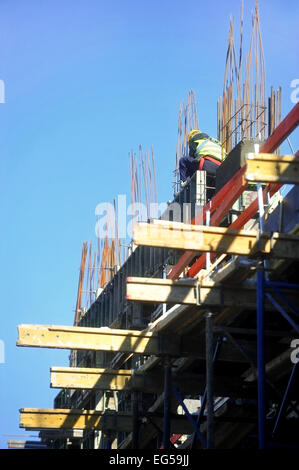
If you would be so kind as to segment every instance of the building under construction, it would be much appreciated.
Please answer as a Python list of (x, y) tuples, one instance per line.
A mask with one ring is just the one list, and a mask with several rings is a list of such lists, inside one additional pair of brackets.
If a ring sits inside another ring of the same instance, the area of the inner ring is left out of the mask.
[[(271, 90), (270, 97), (266, 93), (265, 70), (257, 5), (253, 17), (250, 47), (244, 67), (242, 59), (243, 11), (241, 17), (239, 63), (236, 58), (232, 21), (230, 27), (223, 93), (217, 104), (217, 137), (227, 155), (213, 178), (204, 171), (196, 171), (189, 182), (182, 187), (178, 173), (179, 159), (188, 152), (187, 136), (190, 130), (199, 127), (194, 91), (189, 92), (188, 102), (179, 108), (177, 148), (173, 187), (173, 199), (159, 216), (153, 217), (150, 204), (158, 202), (153, 151), (129, 155), (132, 203), (145, 202), (146, 214), (134, 223), (132, 240), (126, 245), (122, 244), (115, 209), (107, 219), (108, 231), (93, 254), (91, 245), (83, 244), (75, 318), (72, 326), (44, 325), (20, 325), (17, 345), (25, 346), (70, 349), (69, 367), (51, 367), (50, 386), (59, 389), (52, 409), (20, 409), (20, 426), (28, 430), (38, 430), (42, 447), (53, 448), (110, 449), (200, 449), (288, 447), (298, 448), (299, 410), (297, 387), (297, 347), (299, 343), (299, 284), (297, 278), (299, 255), (299, 152), (291, 151), (289, 155), (281, 155), (279, 148), (299, 124), (299, 102), (285, 116), (281, 116), (281, 90)], [(87, 302), (83, 306), (84, 281)]]

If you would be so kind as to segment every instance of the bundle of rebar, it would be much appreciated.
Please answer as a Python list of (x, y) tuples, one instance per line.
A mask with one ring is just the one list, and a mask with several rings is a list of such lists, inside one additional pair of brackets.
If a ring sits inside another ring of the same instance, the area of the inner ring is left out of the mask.
[(268, 102), (268, 114), (267, 110), (266, 89), (266, 75), (258, 5), (258, 0), (256, 0), (255, 10), (252, 16), (252, 30), (249, 49), (244, 68), (243, 64), (243, 0), (241, 4), (240, 37), (239, 54), (237, 59), (234, 41), (234, 27), (232, 17), (230, 21), (229, 34), (225, 68), (223, 94), (217, 101), (217, 123), (218, 139), (222, 144), (227, 153), (242, 139), (248, 139), (262, 141), (270, 134), (280, 121), (281, 115), (281, 88), (275, 92), (271, 89), (271, 96)]
[(85, 271), (88, 247), (88, 243), (84, 241), (82, 248), (81, 260), (80, 267), (79, 277), (78, 288), (76, 305), (74, 322), (74, 326), (77, 326), (79, 322), (81, 309), (82, 309), (82, 299), (83, 287)]
[(196, 102), (195, 92), (191, 89), (188, 94), (187, 100), (187, 104), (181, 102), (179, 106), (178, 127), (177, 135), (176, 158), (175, 162), (174, 179), (174, 192), (176, 193), (179, 188), (179, 161), (181, 157), (188, 155), (188, 148), (187, 137), (189, 133), (192, 129), (198, 129), (199, 126), (198, 121), (197, 105)]
[(152, 146), (150, 151), (148, 150), (144, 153), (140, 144), (139, 149), (139, 158), (132, 150), (129, 155), (130, 178), (131, 186), (131, 202), (135, 207), (137, 214), (132, 220), (133, 224), (150, 219), (151, 215), (151, 204), (157, 203), (157, 191), (156, 176), (154, 156), (154, 151)]
[[(111, 204), (107, 203), (105, 218), (105, 237), (98, 236), (97, 241), (97, 246), (94, 251), (92, 241), (83, 243), (79, 273), (77, 297), (74, 320), (74, 326), (78, 325), (82, 317), (100, 293), (111, 280), (118, 269), (125, 261), (129, 255), (131, 248), (130, 243), (126, 243), (126, 239), (122, 244), (119, 235), (119, 226), (117, 217), (118, 211), (116, 199), (114, 197), (113, 206), (113, 212), (111, 209)], [(153, 147), (144, 153), (140, 144), (139, 149), (139, 157), (132, 151), (129, 155), (129, 162), (131, 189), (131, 203), (133, 208), (133, 212), (137, 210), (137, 217), (133, 213), (131, 222), (133, 226), (136, 222), (145, 221), (151, 216), (151, 203), (157, 203), (157, 190), (155, 164)], [(76, 352), (74, 351), (70, 357), (70, 363), (75, 363)], [(85, 294), (85, 298), (83, 302), (83, 294)]]

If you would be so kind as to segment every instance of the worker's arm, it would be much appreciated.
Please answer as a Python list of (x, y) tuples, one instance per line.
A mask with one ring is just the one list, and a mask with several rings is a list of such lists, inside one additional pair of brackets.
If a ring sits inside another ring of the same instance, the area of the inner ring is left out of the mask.
[(195, 159), (188, 156), (187, 156), (180, 158), (179, 163), (180, 181), (185, 182), (186, 180), (191, 178), (194, 173), (198, 168), (198, 163)]

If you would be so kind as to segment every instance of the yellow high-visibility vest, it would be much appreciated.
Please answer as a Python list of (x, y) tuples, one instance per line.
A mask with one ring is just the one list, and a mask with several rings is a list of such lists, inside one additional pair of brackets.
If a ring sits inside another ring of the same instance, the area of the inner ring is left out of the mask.
[(219, 143), (216, 139), (210, 138), (206, 138), (208, 139), (197, 139), (193, 141), (193, 145), (197, 144), (196, 145), (196, 147), (194, 151), (194, 158), (200, 160), (201, 157), (206, 156), (210, 156), (214, 158), (219, 161), (223, 161), (225, 159), (226, 155), (225, 151), (222, 147), (220, 141)]

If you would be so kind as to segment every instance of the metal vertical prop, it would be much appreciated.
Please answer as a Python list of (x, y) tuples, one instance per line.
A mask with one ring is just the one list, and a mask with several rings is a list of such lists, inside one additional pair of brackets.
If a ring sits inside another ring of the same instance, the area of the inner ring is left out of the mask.
[(163, 445), (164, 449), (169, 449), (170, 445), (170, 423), (171, 401), (171, 361), (167, 356), (164, 360), (164, 417), (163, 440)]
[[(259, 448), (264, 450), (265, 446), (265, 364), (264, 341), (264, 310), (265, 288), (265, 261), (261, 260), (260, 264), (257, 271), (257, 353), (258, 387), (258, 418), (259, 440)], [(260, 182), (257, 185), (258, 200), (259, 216), (259, 228), (260, 234), (264, 231), (264, 206), (262, 186)], [(255, 152), (259, 153), (259, 146), (255, 144)]]
[(213, 365), (213, 358), (214, 354), (213, 347), (213, 322), (212, 313), (207, 313), (206, 316), (206, 374), (207, 396), (207, 449), (214, 449), (214, 388)]
[[(206, 384), (204, 393), (201, 397), (201, 404), (200, 411), (197, 417), (196, 423), (199, 429), (200, 426), (206, 405), (207, 399), (207, 386)], [(222, 337), (220, 338), (218, 337), (213, 356), (213, 365), (214, 365), (217, 359), (223, 339)], [(190, 447), (191, 450), (194, 446), (196, 438), (196, 433), (193, 433), (192, 441)]]
[(133, 390), (132, 397), (132, 421), (133, 419), (132, 426), (132, 448), (134, 449), (138, 449), (139, 426), (138, 419), (138, 392), (134, 391)]
[(257, 274), (257, 354), (258, 376), (258, 415), (259, 437), (259, 448), (264, 450), (265, 444), (265, 364), (264, 341), (264, 268), (263, 263), (259, 267)]

